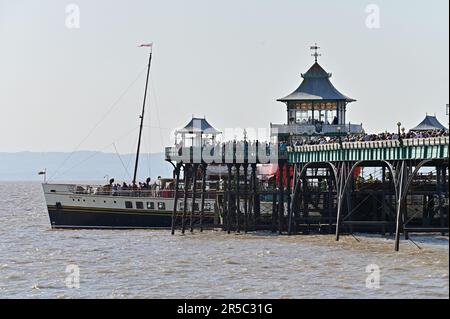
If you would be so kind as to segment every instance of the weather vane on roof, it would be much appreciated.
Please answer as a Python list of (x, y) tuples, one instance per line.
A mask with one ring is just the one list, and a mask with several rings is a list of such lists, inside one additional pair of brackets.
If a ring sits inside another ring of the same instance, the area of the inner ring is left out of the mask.
[(314, 58), (315, 56), (315, 61), (317, 64), (318, 60), (318, 57), (323, 56), (317, 52), (320, 48), (317, 44), (316, 42), (315, 45), (310, 47), (310, 49), (315, 51), (312, 55)]

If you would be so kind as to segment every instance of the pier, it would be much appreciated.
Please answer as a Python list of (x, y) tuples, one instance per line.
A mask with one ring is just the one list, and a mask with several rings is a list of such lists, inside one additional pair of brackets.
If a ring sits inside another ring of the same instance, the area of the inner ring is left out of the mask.
[[(175, 191), (172, 221), (172, 234), (174, 234), (181, 217), (181, 232), (185, 233), (188, 220), (191, 233), (197, 225), (203, 231), (204, 196), (216, 197), (217, 226), (228, 232), (267, 230), (288, 235), (315, 233), (334, 234), (338, 242), (341, 235), (356, 232), (371, 232), (395, 235), (395, 250), (399, 251), (401, 234), (408, 240), (410, 233), (434, 233), (449, 234), (448, 210), (449, 206), (449, 142), (448, 131), (435, 120), (427, 119), (409, 133), (398, 123), (398, 133), (382, 133), (383, 138), (372, 138), (364, 132), (363, 125), (347, 122), (346, 113), (349, 104), (357, 101), (340, 93), (330, 82), (331, 74), (325, 71), (317, 62), (317, 46), (314, 46), (315, 64), (302, 76), (303, 81), (296, 91), (286, 97), (278, 100), (287, 106), (287, 124), (271, 124), (273, 141), (265, 142), (242, 140), (219, 143), (217, 137), (221, 133), (210, 125), (205, 119), (193, 119), (186, 127), (177, 132), (176, 146), (166, 148), (166, 160), (174, 166)], [(218, 183), (216, 188), (207, 186), (208, 170), (212, 167), (221, 171), (220, 178), (223, 184)], [(277, 171), (268, 182), (258, 177), (258, 168), (264, 165), (272, 165)], [(366, 179), (361, 176), (364, 169), (374, 172)], [(446, 133), (426, 136), (429, 131)], [(184, 190), (178, 190), (182, 179)], [(189, 199), (192, 207), (186, 207)]]
[[(176, 163), (174, 173), (176, 180), (172, 232), (175, 232), (175, 220), (180, 217), (185, 220), (189, 217), (191, 232), (196, 218), (202, 231), (202, 214), (205, 196), (217, 196), (222, 217), (220, 225), (227, 232), (236, 231), (270, 230), (281, 233), (292, 234), (315, 232), (336, 233), (336, 241), (343, 232), (351, 232), (355, 229), (383, 233), (395, 233), (395, 249), (399, 250), (400, 236), (402, 232), (407, 239), (409, 233), (432, 232), (448, 234), (448, 192), (449, 188), (448, 159), (449, 137), (396, 141), (362, 142), (294, 147), (288, 147), (286, 153), (280, 154), (278, 161), (278, 182), (272, 184), (271, 190), (262, 190), (260, 181), (256, 177), (258, 161), (250, 161), (244, 157), (244, 162), (236, 161), (240, 155), (235, 153), (234, 162), (210, 163), (203, 161), (184, 161)], [(208, 166), (222, 164), (227, 170), (224, 190), (206, 190), (206, 174)], [(354, 172), (364, 168), (379, 168), (380, 177), (378, 181), (359, 182)], [(179, 217), (178, 204), (181, 198), (185, 204), (188, 199), (193, 203), (189, 212), (186, 204)], [(178, 188), (182, 171), (186, 187), (182, 193)], [(270, 209), (261, 213), (261, 202), (270, 203)], [(421, 168), (429, 168), (430, 173), (424, 176), (418, 174)], [(201, 206), (195, 204), (198, 198)], [(168, 155), (167, 160), (174, 160)]]

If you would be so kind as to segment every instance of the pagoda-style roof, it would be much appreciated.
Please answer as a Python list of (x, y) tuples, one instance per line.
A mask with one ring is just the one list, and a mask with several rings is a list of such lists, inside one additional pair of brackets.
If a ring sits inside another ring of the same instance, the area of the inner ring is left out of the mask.
[(443, 130), (441, 129), (447, 130), (438, 120), (435, 116), (431, 116), (427, 115), (425, 119), (417, 126), (414, 128), (410, 130), (413, 131), (418, 131), (418, 132), (422, 131), (439, 130)]
[(206, 119), (207, 118), (197, 118), (193, 117), (191, 121), (183, 128), (177, 131), (177, 133), (182, 134), (207, 134), (214, 135), (221, 134), (221, 132), (217, 130), (213, 127), (210, 124)]
[(297, 90), (296, 90), (291, 94), (279, 100), (281, 102), (304, 101), (308, 102), (315, 101), (344, 101), (348, 103), (357, 101), (344, 95), (337, 90), (330, 81), (332, 75), (328, 73), (316, 62), (305, 74), (302, 74), (303, 81)]

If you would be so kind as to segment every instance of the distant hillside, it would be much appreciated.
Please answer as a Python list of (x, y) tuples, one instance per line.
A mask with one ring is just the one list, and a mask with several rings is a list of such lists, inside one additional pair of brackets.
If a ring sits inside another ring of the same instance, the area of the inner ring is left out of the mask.
[[(52, 152), (44, 153), (25, 152), (15, 153), (0, 153), (0, 181), (41, 181), (44, 177), (38, 176), (38, 172), (46, 168), (47, 170), (47, 177), (50, 178), (55, 174), (53, 181), (103, 181), (106, 175), (113, 177), (117, 180), (131, 181), (134, 167), (135, 155), (131, 154), (120, 155), (120, 159), (117, 154), (86, 151), (80, 151), (72, 154)], [(164, 154), (160, 153), (153, 154), (143, 154), (140, 156), (138, 176), (142, 180), (149, 176), (153, 178), (160, 176), (167, 177), (172, 175), (171, 165), (164, 161)], [(127, 168), (128, 175), (124, 167), (124, 166)]]

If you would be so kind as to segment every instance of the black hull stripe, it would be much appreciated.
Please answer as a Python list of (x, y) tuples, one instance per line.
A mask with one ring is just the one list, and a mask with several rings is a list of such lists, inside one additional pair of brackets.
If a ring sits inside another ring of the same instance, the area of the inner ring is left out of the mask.
[(156, 226), (149, 227), (145, 227), (145, 226), (141, 227), (133, 226), (135, 227), (125, 226), (81, 226), (61, 225), (52, 225), (52, 229), (97, 229), (102, 230), (100, 229), (113, 230), (127, 230), (138, 229), (136, 230), (143, 229), (162, 230), (166, 230), (171, 228), (169, 227), (154, 227)]
[[(171, 228), (172, 222), (172, 216), (168, 213), (164, 215), (130, 213), (106, 212), (87, 211), (77, 210), (67, 210), (63, 209), (57, 210), (49, 209), (49, 216), (52, 228), (73, 229), (166, 229)], [(206, 217), (203, 222), (206, 228), (214, 225), (214, 218)], [(181, 223), (181, 219), (178, 215), (177, 222), (177, 226)]]

